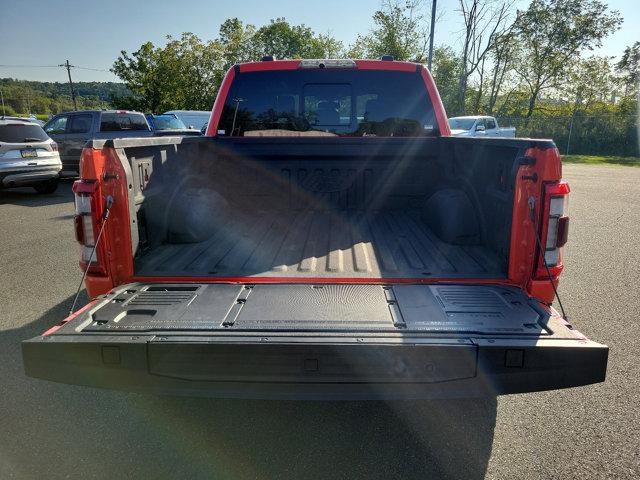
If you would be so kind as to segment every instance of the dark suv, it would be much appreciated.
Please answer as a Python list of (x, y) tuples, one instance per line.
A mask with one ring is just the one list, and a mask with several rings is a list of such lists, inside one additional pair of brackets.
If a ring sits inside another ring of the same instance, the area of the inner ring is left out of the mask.
[(43, 127), (46, 133), (58, 144), (63, 168), (62, 175), (73, 176), (79, 174), (79, 163), (81, 152), (87, 141), (95, 139), (109, 139), (127, 137), (148, 137), (153, 135), (144, 114), (132, 111), (114, 110), (90, 110), (84, 111), (69, 112), (56, 115), (47, 122)]

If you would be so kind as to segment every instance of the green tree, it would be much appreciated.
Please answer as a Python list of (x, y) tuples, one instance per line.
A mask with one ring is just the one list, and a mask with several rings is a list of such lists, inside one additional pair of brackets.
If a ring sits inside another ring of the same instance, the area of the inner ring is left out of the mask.
[(256, 27), (250, 24), (245, 24), (237, 18), (228, 19), (220, 26), (218, 42), (219, 42), (223, 52), (224, 63), (223, 68), (225, 71), (233, 65), (237, 63), (245, 62), (257, 59), (258, 55), (253, 42), (253, 38), (256, 32)]
[(432, 69), (431, 73), (433, 77), (446, 110), (450, 116), (456, 115), (460, 112), (456, 110), (458, 90), (458, 83), (461, 67), (460, 59), (452, 48), (448, 46), (440, 46), (434, 48)]
[(640, 40), (632, 46), (626, 47), (620, 60), (616, 65), (616, 70), (621, 76), (621, 82), (624, 88), (625, 97), (637, 96), (640, 82)]
[(292, 25), (283, 18), (272, 19), (269, 24), (258, 28), (250, 24), (245, 24), (237, 18), (225, 20), (220, 29), (218, 41), (223, 49), (226, 69), (236, 63), (259, 60), (262, 56), (271, 55), (278, 59), (317, 58), (333, 58), (338, 57), (343, 49), (343, 44), (329, 34), (317, 34), (310, 28), (304, 25)]
[(459, 0), (459, 10), (463, 18), (464, 29), (462, 35), (461, 67), (458, 80), (459, 86), (458, 90), (457, 109), (464, 116), (466, 109), (468, 84), (471, 76), (477, 73), (479, 77), (473, 110), (477, 112), (482, 98), (485, 78), (485, 63), (488, 55), (494, 46), (495, 41), (507, 30), (506, 23), (509, 17), (513, 1), (485, 0)]
[(118, 103), (122, 102), (141, 110), (155, 112), (178, 108), (189, 109), (210, 109), (215, 95), (222, 78), (224, 63), (223, 49), (218, 41), (203, 42), (192, 33), (183, 33), (180, 39), (175, 39), (168, 35), (168, 43), (163, 47), (156, 47), (149, 41), (130, 55), (124, 50), (114, 63), (111, 71), (121, 78), (134, 95), (131, 99), (116, 99)]
[(570, 61), (584, 51), (599, 47), (603, 38), (619, 28), (622, 21), (618, 11), (609, 12), (606, 4), (598, 0), (533, 0), (527, 10), (518, 12), (515, 27), (521, 49), (521, 55), (514, 69), (528, 90), (527, 120), (533, 113), (540, 93), (546, 89), (557, 87), (559, 82), (566, 73)]
[(396, 0), (387, 0), (382, 3), (382, 8), (374, 13), (373, 17), (374, 27), (368, 34), (358, 36), (356, 42), (350, 48), (346, 55), (352, 58), (379, 58), (384, 55), (391, 55), (398, 60), (408, 60), (422, 62), (426, 59), (428, 36), (425, 21), (423, 0), (407, 0), (403, 2)]
[(564, 84), (560, 89), (562, 96), (566, 96), (571, 104), (571, 114), (573, 115), (580, 110), (586, 111), (596, 103), (607, 103), (611, 98), (614, 88), (610, 58), (598, 56), (592, 56), (586, 59), (579, 59), (572, 62), (568, 67), (568, 74)]
[(192, 109), (201, 110), (210, 109), (225, 72), (235, 63), (258, 60), (264, 55), (270, 54), (280, 58), (324, 58), (337, 56), (342, 49), (342, 44), (328, 34), (316, 34), (306, 25), (291, 25), (283, 18), (272, 20), (269, 24), (257, 29), (253, 25), (245, 24), (237, 18), (227, 19), (219, 28), (219, 38), (205, 43), (192, 33), (184, 33), (178, 40), (168, 35), (165, 47), (158, 47), (148, 42), (131, 54), (123, 50), (113, 65), (111, 71), (124, 81), (132, 95), (126, 96), (116, 95), (111, 98), (118, 107), (157, 112), (173, 109)]
[(272, 55), (279, 59), (288, 58), (292, 59), (301, 58), (327, 58), (336, 57), (342, 49), (342, 43), (327, 34), (316, 35), (312, 29), (304, 25), (291, 25), (283, 18), (278, 18), (258, 29), (251, 39), (255, 56)]
[[(486, 104), (486, 110), (488, 114), (492, 114), (497, 108), (497, 103), (501, 96), (504, 104), (508, 100), (518, 87), (510, 82), (514, 65), (513, 60), (517, 56), (518, 48), (518, 40), (514, 34), (513, 25), (500, 35), (497, 35), (489, 52), (489, 57), (492, 65), (489, 76), (489, 94)], [(508, 86), (509, 90), (505, 95), (503, 91), (506, 84), (512, 84)]]
[(136, 108), (154, 112), (158, 111), (162, 103), (162, 97), (163, 85), (161, 81), (161, 70), (160, 49), (155, 47), (152, 42), (145, 42), (137, 51), (130, 54), (123, 50), (110, 70), (121, 79), (128, 87), (136, 97)]

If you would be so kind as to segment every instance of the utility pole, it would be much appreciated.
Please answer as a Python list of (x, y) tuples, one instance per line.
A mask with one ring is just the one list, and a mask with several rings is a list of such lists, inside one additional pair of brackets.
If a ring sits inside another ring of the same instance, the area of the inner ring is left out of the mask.
[(70, 64), (68, 58), (65, 63), (66, 64), (60, 64), (59, 66), (67, 69), (68, 76), (70, 87), (72, 99), (74, 107), (74, 110), (77, 111), (77, 107), (76, 98), (70, 72), (71, 70), (74, 66)]
[(566, 153), (564, 154), (568, 155), (569, 153), (570, 144), (572, 133), (575, 115), (575, 111), (572, 115), (570, 123), (570, 126), (568, 136), (566, 149)]
[(428, 68), (431, 73), (432, 67), (433, 48), (434, 38), (434, 32), (436, 13), (436, 6), (437, 0), (433, 0), (432, 4), (431, 19), (430, 34), (429, 43), (428, 64)]

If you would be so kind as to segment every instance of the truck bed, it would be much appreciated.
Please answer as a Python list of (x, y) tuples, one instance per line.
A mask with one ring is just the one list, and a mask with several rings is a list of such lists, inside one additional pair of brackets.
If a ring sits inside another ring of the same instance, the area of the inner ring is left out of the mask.
[(253, 213), (250, 221), (240, 217), (233, 218), (211, 238), (204, 242), (184, 244), (165, 244), (151, 250), (137, 259), (136, 272), (142, 276), (174, 275), (179, 276), (253, 276), (305, 278), (320, 277), (344, 278), (397, 277), (408, 278), (453, 277), (457, 275), (500, 276), (501, 269), (498, 256), (487, 247), (454, 245), (441, 241), (420, 218), (420, 211), (386, 211), (367, 214), (356, 211), (266, 211)]
[(512, 187), (525, 144), (504, 145), (501, 140), (465, 142), (457, 147), (431, 139), (387, 139), (383, 142), (286, 139), (266, 143), (259, 139), (186, 139), (179, 142), (169, 138), (150, 142), (139, 140), (130, 148), (124, 140), (119, 159), (130, 170), (131, 218), (137, 219), (133, 233), (134, 273), (140, 277), (201, 277), (374, 278), (506, 278), (507, 270), (513, 196)]

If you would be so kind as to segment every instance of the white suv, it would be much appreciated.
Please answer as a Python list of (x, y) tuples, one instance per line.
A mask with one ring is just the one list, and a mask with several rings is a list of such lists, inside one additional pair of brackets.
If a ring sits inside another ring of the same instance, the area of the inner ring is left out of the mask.
[(47, 194), (52, 193), (56, 190), (62, 165), (57, 145), (44, 131), (38, 124), (28, 119), (0, 117), (0, 188), (8, 188), (26, 186), (31, 186), (39, 193)]

